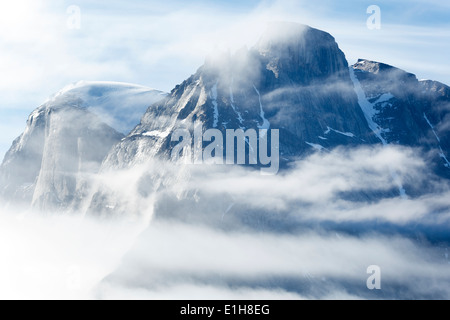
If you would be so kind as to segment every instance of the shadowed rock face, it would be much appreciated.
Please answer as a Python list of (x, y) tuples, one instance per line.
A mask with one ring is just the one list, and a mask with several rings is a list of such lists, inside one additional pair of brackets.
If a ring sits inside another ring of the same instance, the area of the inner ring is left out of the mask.
[(375, 137), (368, 126), (357, 100), (350, 77), (347, 60), (332, 36), (327, 33), (305, 26), (294, 24), (278, 24), (272, 26), (255, 47), (249, 50), (243, 49), (234, 54), (219, 54), (209, 57), (197, 73), (175, 88), (165, 100), (150, 107), (142, 119), (141, 124), (132, 131), (130, 135), (112, 150), (104, 164), (105, 168), (120, 168), (145, 161), (149, 157), (160, 155), (168, 156), (173, 147), (170, 141), (171, 132), (180, 127), (191, 128), (194, 121), (202, 121), (204, 129), (217, 128), (223, 132), (227, 129), (280, 129), (280, 153), (286, 159), (303, 155), (315, 149), (311, 146), (330, 148), (340, 145), (352, 145), (376, 143)]
[(450, 128), (449, 124), (450, 118), (450, 88), (443, 84), (428, 80), (418, 81), (415, 75), (385, 64), (361, 59), (352, 67), (363, 89), (367, 100), (371, 103), (374, 110), (371, 119), (381, 128), (381, 134), (387, 143), (421, 148), (429, 152), (432, 159), (432, 164), (439, 175), (450, 178), (450, 167), (448, 153), (450, 146)]

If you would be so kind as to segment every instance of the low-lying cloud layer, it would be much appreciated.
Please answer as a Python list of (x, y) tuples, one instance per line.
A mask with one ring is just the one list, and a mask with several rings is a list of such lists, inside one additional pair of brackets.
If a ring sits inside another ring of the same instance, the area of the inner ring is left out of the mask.
[[(365, 148), (318, 153), (296, 163), (276, 176), (260, 176), (259, 171), (233, 166), (180, 166), (156, 161), (114, 174), (104, 173), (96, 186), (108, 186), (108, 194), (113, 196), (117, 203), (107, 203), (108, 207), (120, 207), (124, 217), (114, 220), (93, 220), (88, 216), (56, 217), (9, 214), (2, 210), (0, 228), (0, 297), (15, 297), (181, 299), (286, 299), (428, 298), (449, 299), (450, 278), (448, 252), (450, 238), (449, 215), (450, 201), (448, 185), (431, 174), (418, 150), (391, 147), (370, 149)], [(373, 264), (381, 268), (381, 290), (370, 291), (365, 284), (369, 276), (366, 269)], [(395, 172), (409, 193), (409, 199), (401, 199), (390, 172)], [(414, 190), (424, 185), (430, 193), (415, 197)], [(134, 219), (140, 216), (145, 219), (152, 215), (151, 224)]]
[[(264, 233), (225, 232), (187, 225), (158, 224), (149, 228), (140, 238), (137, 246), (128, 254), (120, 268), (105, 280), (99, 288), (98, 298), (171, 298), (186, 299), (199, 298), (203, 299), (244, 298), (296, 299), (309, 298), (317, 299), (366, 298), (448, 298), (450, 278), (449, 265), (440, 251), (397, 236), (388, 237), (377, 235), (355, 237), (336, 234), (324, 234), (312, 231), (296, 235), (276, 235)], [(367, 289), (366, 283), (369, 276), (366, 269), (372, 265), (378, 265), (381, 269), (382, 290), (373, 292)]]
[(129, 222), (115, 223), (105, 221), (101, 222), (86, 218), (70, 216), (61, 217), (51, 216), (40, 216), (35, 213), (18, 212), (14, 210), (2, 209), (0, 215), (0, 299), (92, 299), (92, 291), (104, 277), (114, 270), (121, 258), (130, 248), (137, 235), (142, 231), (143, 226), (136, 223)]

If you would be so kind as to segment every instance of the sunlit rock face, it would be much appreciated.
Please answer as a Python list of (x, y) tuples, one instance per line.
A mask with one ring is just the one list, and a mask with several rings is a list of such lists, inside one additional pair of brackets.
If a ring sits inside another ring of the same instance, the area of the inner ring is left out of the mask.
[(138, 86), (117, 83), (99, 82), (79, 82), (64, 89), (52, 97), (30, 115), (24, 133), (15, 141), (8, 152), (0, 169), (0, 192), (5, 202), (13, 202), (45, 210), (63, 210), (69, 207), (76, 207), (86, 194), (88, 180), (98, 172), (102, 162), (112, 146), (122, 139), (139, 121), (140, 116), (151, 103), (161, 99), (164, 95), (158, 91)]

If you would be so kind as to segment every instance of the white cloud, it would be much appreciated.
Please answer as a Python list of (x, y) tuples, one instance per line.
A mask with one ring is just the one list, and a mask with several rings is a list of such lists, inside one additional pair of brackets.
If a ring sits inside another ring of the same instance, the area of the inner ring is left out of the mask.
[(135, 288), (128, 288), (107, 283), (101, 285), (101, 289), (97, 293), (97, 297), (104, 299), (115, 300), (187, 300), (185, 299), (194, 300), (252, 300), (256, 301), (273, 300), (305, 300), (306, 298), (294, 293), (287, 292), (283, 290), (245, 289), (220, 288), (220, 287), (197, 284), (185, 284), (177, 285), (172, 287), (150, 290)]
[[(420, 64), (434, 62), (440, 53), (435, 48), (445, 49), (449, 33), (444, 29), (385, 24), (380, 32), (372, 32), (365, 27), (365, 12), (361, 16), (361, 20), (342, 21), (340, 15), (322, 16), (325, 10), (313, 10), (307, 2), (289, 1), (262, 2), (249, 11), (228, 11), (219, 6), (204, 6), (193, 4), (176, 7), (172, 4), (148, 4), (142, 8), (142, 3), (134, 4), (116, 2), (110, 5), (98, 6), (86, 3), (81, 4), (82, 23), (80, 30), (67, 30), (66, 25), (66, 7), (45, 1), (22, 0), (2, 11), (8, 18), (3, 21), (0, 36), (4, 41), (1, 61), (7, 61), (2, 71), (4, 82), (0, 83), (0, 88), (17, 90), (25, 88), (35, 91), (44, 90), (48, 95), (70, 82), (81, 80), (120, 80), (145, 84), (167, 91), (198, 68), (207, 54), (216, 47), (235, 50), (245, 45), (252, 46), (265, 28), (268, 22), (286, 20), (308, 24), (328, 31), (337, 37), (341, 45), (352, 60), (357, 57), (365, 57), (399, 63), (401, 67), (411, 67), (410, 71), (415, 71)], [(413, 51), (415, 57), (411, 57), (411, 45), (417, 49)], [(435, 66), (435, 72), (446, 73)], [(406, 56), (412, 63), (406, 63)], [(326, 8), (326, 3), (318, 3)], [(423, 46), (424, 41), (429, 45)], [(398, 54), (403, 50), (405, 54)]]
[[(401, 178), (420, 184), (430, 177), (417, 151), (400, 148), (362, 148), (351, 151), (337, 150), (331, 153), (311, 156), (280, 176), (261, 176), (258, 172), (236, 167), (175, 166), (154, 161), (129, 169), (101, 174), (96, 191), (107, 187), (120, 211), (125, 213), (126, 220), (119, 219), (94, 221), (81, 218), (80, 213), (72, 217), (43, 217), (35, 213), (21, 215), (19, 211), (2, 209), (0, 217), (0, 297), (39, 298), (164, 299), (267, 299), (449, 298), (449, 275), (445, 247), (414, 240), (419, 233), (431, 238), (443, 235), (443, 246), (448, 242), (449, 200), (447, 185), (438, 183), (436, 194), (408, 200), (398, 197), (375, 201), (351, 202), (340, 197), (341, 191), (376, 190), (392, 183), (388, 167), (396, 170)], [(371, 265), (379, 265), (382, 271), (382, 292), (372, 292), (366, 289), (367, 269)], [(146, 230), (136, 239), (152, 214), (153, 218)], [(139, 212), (145, 221), (137, 219)]]
[(79, 217), (44, 217), (18, 210), (1, 209), (0, 218), (0, 299), (93, 299), (92, 290), (104, 277), (115, 269), (122, 256), (131, 246), (137, 235), (142, 229), (142, 225), (130, 222), (120, 223), (103, 223)]
[[(387, 297), (395, 297), (395, 289), (403, 286), (405, 291), (396, 297), (424, 297), (428, 295), (447, 297), (450, 293), (445, 283), (449, 282), (448, 265), (439, 260), (439, 254), (432, 249), (399, 237), (387, 237), (375, 235), (361, 238), (333, 234), (327, 235), (311, 232), (307, 232), (300, 235), (276, 235), (268, 233), (227, 232), (186, 225), (173, 224), (153, 224), (140, 239), (137, 245), (127, 255), (120, 267), (100, 285), (98, 296), (105, 298), (116, 298), (125, 297), (159, 299), (163, 298), (178, 299), (222, 299), (227, 298), (240, 299), (288, 299), (292, 298), (335, 299), (370, 297), (372, 293), (366, 289), (367, 267), (376, 264), (382, 269), (382, 281), (385, 291), (379, 293)], [(427, 283), (434, 284), (428, 288)]]
[[(284, 210), (291, 207), (295, 203), (314, 204), (315, 208), (324, 204), (330, 204), (344, 192), (377, 190), (382, 191), (388, 191), (396, 187), (391, 175), (391, 170), (398, 173), (405, 184), (410, 178), (418, 182), (422, 179), (418, 173), (424, 166), (424, 162), (411, 150), (392, 147), (388, 148), (375, 147), (373, 148), (361, 148), (350, 151), (342, 149), (323, 154), (316, 154), (303, 161), (298, 161), (293, 169), (272, 177), (261, 176), (257, 173), (241, 169), (229, 168), (212, 172), (201, 169), (192, 171), (192, 178), (189, 182), (188, 188), (195, 188), (207, 194), (228, 194), (238, 201), (260, 208), (276, 210)], [(391, 216), (383, 210), (374, 209), (377, 213), (372, 216), (389, 220), (401, 219), (399, 215)], [(349, 204), (345, 213), (350, 214), (353, 205)], [(360, 220), (361, 216), (353, 214), (353, 219)], [(307, 214), (308, 210), (302, 207), (301, 211)], [(418, 217), (411, 213), (410, 220)], [(335, 219), (344, 218), (336, 214)], [(329, 210), (333, 212), (332, 205)], [(334, 215), (330, 213), (330, 218)], [(326, 209), (323, 214), (327, 213)], [(351, 220), (350, 216), (346, 216)]]
[[(360, 21), (344, 22), (342, 18), (323, 15), (326, 10), (319, 6), (314, 13), (304, 2), (292, 1), (263, 2), (250, 13), (226, 11), (216, 7), (182, 6), (156, 7), (147, 14), (120, 11), (124, 2), (113, 2), (113, 8), (82, 5), (82, 29), (78, 31), (66, 29), (66, 7), (60, 4), (51, 6), (49, 1), (19, 0), (2, 5), (0, 12), (0, 81), (1, 109), (10, 108), (33, 109), (47, 97), (70, 82), (81, 80), (111, 80), (135, 82), (167, 90), (193, 72), (214, 48), (235, 50), (244, 45), (253, 45), (268, 21), (287, 20), (305, 23), (329, 31), (335, 36), (351, 62), (357, 58), (367, 58), (389, 63), (419, 74), (419, 78), (434, 78), (449, 83), (445, 55), (449, 50), (448, 29), (385, 24), (377, 34), (366, 29), (364, 11)], [(229, 233), (205, 227), (161, 224), (150, 229), (116, 272), (94, 292), (98, 297), (177, 298), (333, 298), (358, 297), (362, 291), (354, 293), (350, 284), (365, 285), (365, 267), (378, 263), (382, 268), (386, 285), (403, 285), (414, 296), (436, 295), (448, 299), (448, 263), (440, 260), (438, 250), (398, 236), (367, 235), (360, 237), (310, 231), (304, 234), (282, 235), (239, 231)], [(313, 156), (297, 166), (288, 174), (272, 177), (262, 177), (239, 168), (204, 172), (195, 168), (182, 172), (161, 171), (176, 181), (167, 188), (180, 198), (195, 188), (217, 200), (227, 194), (236, 205), (258, 211), (288, 212), (295, 223), (314, 221), (320, 225), (330, 221), (337, 224), (383, 222), (391, 224), (394, 229), (415, 222), (419, 232), (423, 226), (448, 226), (450, 198), (445, 184), (439, 185), (441, 193), (408, 200), (386, 199), (373, 203), (355, 203), (337, 199), (341, 192), (385, 190), (394, 187), (388, 168), (394, 168), (406, 183), (421, 182), (428, 177), (417, 174), (427, 168), (412, 150), (391, 148), (383, 150), (362, 150)], [(116, 268), (119, 260), (131, 246), (140, 228), (130, 223), (106, 224), (69, 218), (50, 218), (10, 216), (3, 209), (0, 216), (0, 297), (79, 298), (93, 297), (91, 289)], [(142, 169), (101, 176), (102, 181), (137, 212), (144, 208), (146, 216), (153, 213), (153, 199), (142, 199), (137, 191), (141, 180)], [(325, 287), (325, 292), (288, 292), (277, 281), (271, 288), (264, 280), (268, 276), (287, 277)], [(148, 281), (140, 273), (142, 269), (157, 272), (144, 274), (151, 280), (157, 280), (166, 286), (134, 289), (133, 284)], [(228, 284), (221, 276), (239, 280), (240, 289)], [(179, 177), (189, 173), (194, 174), (188, 185)], [(225, 212), (207, 212), (222, 218)], [(12, 130), (2, 124), (1, 133)], [(153, 173), (157, 174), (161, 167), (154, 167)]]

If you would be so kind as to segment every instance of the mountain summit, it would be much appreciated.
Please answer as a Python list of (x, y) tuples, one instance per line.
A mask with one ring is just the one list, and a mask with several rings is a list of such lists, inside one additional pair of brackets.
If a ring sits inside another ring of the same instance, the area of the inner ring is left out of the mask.
[(340, 49), (332, 36), (325, 32), (302, 25), (281, 23), (270, 29), (251, 50), (244, 48), (233, 54), (218, 54), (208, 58), (203, 66), (192, 76), (174, 89), (165, 99), (149, 108), (136, 128), (110, 152), (104, 164), (105, 167), (120, 168), (143, 162), (149, 157), (159, 155), (168, 156), (174, 146), (170, 143), (171, 133), (179, 127), (191, 128), (194, 121), (201, 121), (205, 129), (215, 128), (223, 132), (227, 129), (280, 129), (280, 151), (283, 158), (288, 159), (303, 155), (316, 149), (329, 149), (339, 145), (357, 145), (377, 142), (375, 136), (368, 126), (355, 94), (349, 71), (349, 67), (344, 54)]

